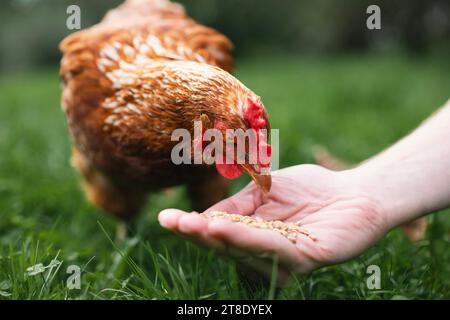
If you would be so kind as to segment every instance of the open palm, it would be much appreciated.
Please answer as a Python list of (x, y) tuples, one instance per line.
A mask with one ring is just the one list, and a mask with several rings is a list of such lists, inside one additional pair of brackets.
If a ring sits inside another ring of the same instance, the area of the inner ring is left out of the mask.
[(286, 274), (291, 271), (305, 273), (322, 266), (347, 260), (359, 254), (372, 245), (389, 230), (382, 207), (367, 193), (355, 187), (355, 183), (346, 172), (335, 172), (313, 165), (300, 165), (275, 172), (273, 176), (272, 188), (269, 194), (263, 195), (252, 182), (239, 193), (207, 209), (206, 214), (211, 211), (222, 211), (259, 217), (265, 220), (280, 220), (288, 222), (301, 221), (302, 227), (315, 236), (315, 240), (305, 235), (299, 235), (297, 242), (293, 243), (276, 232), (270, 230), (258, 229), (224, 220), (211, 220), (199, 214), (188, 214), (175, 209), (164, 210), (160, 215), (159, 220), (163, 226), (188, 238), (193, 241), (216, 249), (232, 256), (242, 263), (266, 275), (270, 272), (273, 255), (278, 256), (282, 272)]

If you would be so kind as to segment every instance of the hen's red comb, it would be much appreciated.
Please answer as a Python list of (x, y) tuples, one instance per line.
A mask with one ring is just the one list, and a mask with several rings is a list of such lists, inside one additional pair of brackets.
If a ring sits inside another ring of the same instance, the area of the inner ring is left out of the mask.
[(244, 119), (251, 128), (256, 129), (264, 128), (266, 126), (266, 122), (262, 117), (263, 112), (264, 110), (263, 106), (250, 97), (248, 97), (247, 100), (247, 108), (245, 108), (244, 113)]

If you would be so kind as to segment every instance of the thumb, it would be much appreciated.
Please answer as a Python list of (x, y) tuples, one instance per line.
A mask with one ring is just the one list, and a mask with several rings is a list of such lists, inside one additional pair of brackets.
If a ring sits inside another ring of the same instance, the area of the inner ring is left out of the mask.
[(261, 192), (256, 185), (252, 182), (246, 187), (238, 193), (228, 198), (223, 200), (206, 210), (205, 213), (209, 213), (213, 211), (220, 211), (244, 215), (249, 215), (253, 214), (258, 207), (262, 204), (262, 196)]

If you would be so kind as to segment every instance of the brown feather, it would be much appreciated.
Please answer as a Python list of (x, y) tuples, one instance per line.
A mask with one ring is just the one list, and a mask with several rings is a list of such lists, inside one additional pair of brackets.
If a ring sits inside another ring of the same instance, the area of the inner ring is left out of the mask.
[[(204, 114), (212, 120), (217, 119), (228, 123), (231, 128), (245, 127), (239, 108), (249, 95), (257, 96), (227, 72), (232, 70), (231, 43), (225, 36), (210, 28), (201, 25), (188, 17), (181, 6), (165, 0), (129, 0), (106, 15), (102, 22), (88, 29), (72, 34), (61, 42), (60, 48), (63, 53), (60, 73), (64, 86), (62, 102), (78, 152), (89, 165), (111, 183), (121, 189), (126, 188), (151, 190), (192, 181), (203, 175), (215, 174), (214, 168), (202, 166), (174, 166), (170, 159), (170, 153), (176, 142), (171, 141), (172, 131), (177, 128), (185, 128), (192, 131), (194, 121)], [(107, 206), (97, 201), (97, 205), (108, 210)], [(89, 177), (83, 176), (89, 183)]]

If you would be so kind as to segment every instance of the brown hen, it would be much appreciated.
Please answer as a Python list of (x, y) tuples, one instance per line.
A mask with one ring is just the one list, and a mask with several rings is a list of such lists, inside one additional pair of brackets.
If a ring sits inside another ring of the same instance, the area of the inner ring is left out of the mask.
[(266, 191), (270, 189), (270, 175), (262, 175), (260, 165), (234, 163), (212, 166), (204, 165), (175, 165), (171, 159), (171, 151), (177, 143), (170, 138), (175, 129), (184, 128), (193, 133), (193, 121), (200, 120), (207, 126), (223, 129), (269, 129), (267, 114), (258, 96), (229, 74), (232, 68), (231, 43), (225, 36), (212, 29), (199, 24), (187, 16), (181, 6), (166, 0), (128, 0), (119, 7), (109, 12), (102, 22), (88, 29), (72, 34), (62, 41), (60, 48), (63, 53), (60, 72), (64, 85), (62, 103), (75, 144), (72, 161), (75, 168), (83, 175), (86, 194), (91, 202), (105, 211), (123, 219), (130, 219), (140, 210), (147, 192), (180, 184), (187, 184), (194, 210), (201, 211), (225, 197), (227, 192), (227, 178), (234, 178), (244, 171), (248, 172), (260, 187)]

